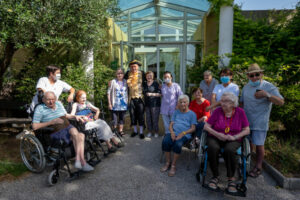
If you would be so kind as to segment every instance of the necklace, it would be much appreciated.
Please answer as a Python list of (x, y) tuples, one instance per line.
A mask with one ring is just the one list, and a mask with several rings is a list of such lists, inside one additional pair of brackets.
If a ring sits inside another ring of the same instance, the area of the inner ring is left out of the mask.
[(228, 126), (227, 121), (225, 113), (224, 112), (225, 124), (226, 122), (225, 134), (229, 133), (231, 124), (232, 124), (232, 120), (235, 112), (235, 109), (233, 109), (232, 114), (230, 118), (230, 121)]

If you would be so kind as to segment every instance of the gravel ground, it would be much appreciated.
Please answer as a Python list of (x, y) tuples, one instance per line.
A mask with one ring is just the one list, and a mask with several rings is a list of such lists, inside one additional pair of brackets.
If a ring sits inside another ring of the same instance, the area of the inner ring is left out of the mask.
[[(13, 182), (4, 182), (0, 183), (0, 200), (11, 200), (20, 199), (24, 200), (43, 199), (62, 199), (66, 200), (73, 199), (93, 199), (112, 200), (117, 199), (132, 200), (141, 199), (146, 200), (150, 199), (169, 200), (176, 200), (225, 199), (284, 199), (288, 200), (299, 199), (300, 191), (290, 191), (276, 187), (276, 183), (270, 176), (265, 173), (256, 179), (249, 178), (247, 183), (248, 189), (247, 198), (238, 197), (234, 197), (221, 193), (212, 192), (205, 189), (196, 181), (195, 176), (197, 169), (197, 160), (193, 159), (191, 163), (191, 169), (187, 171), (187, 163), (188, 151), (184, 150), (182, 155), (178, 161), (176, 177), (168, 177), (167, 173), (161, 173), (159, 170), (162, 165), (159, 161), (161, 153), (161, 143), (162, 137), (144, 140), (140, 140), (138, 137), (132, 138), (126, 135), (125, 146), (118, 152), (103, 159), (101, 163), (97, 165), (94, 172), (85, 174), (78, 179), (71, 182), (66, 181), (65, 177), (61, 177), (58, 183), (54, 187), (49, 187), (46, 182), (50, 169), (41, 174), (31, 174), (27, 177)], [(221, 187), (224, 189), (226, 181), (224, 164), (222, 164), (220, 169), (222, 176), (222, 183)]]

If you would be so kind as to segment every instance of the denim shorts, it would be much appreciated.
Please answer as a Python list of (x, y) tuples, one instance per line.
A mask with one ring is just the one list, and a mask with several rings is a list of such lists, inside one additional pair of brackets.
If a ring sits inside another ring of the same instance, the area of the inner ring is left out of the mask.
[(267, 131), (251, 130), (250, 135), (250, 139), (252, 143), (259, 146), (263, 146), (264, 145), (267, 134)]
[(74, 126), (70, 125), (69, 126), (54, 133), (53, 133), (50, 135), (51, 139), (56, 140), (62, 140), (66, 143), (69, 144), (71, 142), (69, 130), (72, 128), (74, 128)]

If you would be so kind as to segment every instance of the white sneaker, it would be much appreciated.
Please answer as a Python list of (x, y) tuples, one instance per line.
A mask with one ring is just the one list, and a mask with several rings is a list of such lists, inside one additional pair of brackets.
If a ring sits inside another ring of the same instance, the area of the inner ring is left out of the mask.
[(159, 136), (156, 132), (154, 136), (156, 138)]
[(147, 136), (148, 137), (150, 138), (152, 135), (151, 133), (148, 133)]
[(89, 172), (89, 171), (93, 171), (95, 169), (87, 163), (82, 167), (82, 171)]
[(76, 160), (74, 166), (76, 169), (82, 169), (82, 166), (80, 161), (78, 160)]

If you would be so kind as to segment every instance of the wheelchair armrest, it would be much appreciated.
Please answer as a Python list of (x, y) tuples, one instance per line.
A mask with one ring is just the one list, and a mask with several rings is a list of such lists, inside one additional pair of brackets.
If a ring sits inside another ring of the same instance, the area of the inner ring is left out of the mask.
[(75, 119), (68, 119), (71, 125), (72, 125), (76, 128), (78, 128), (76, 129), (80, 132), (83, 132), (85, 129), (85, 124), (79, 122)]
[(34, 131), (34, 133), (39, 134), (52, 134), (54, 132), (54, 128), (52, 127), (43, 127), (45, 128), (41, 128)]

